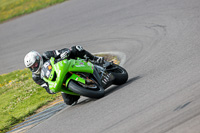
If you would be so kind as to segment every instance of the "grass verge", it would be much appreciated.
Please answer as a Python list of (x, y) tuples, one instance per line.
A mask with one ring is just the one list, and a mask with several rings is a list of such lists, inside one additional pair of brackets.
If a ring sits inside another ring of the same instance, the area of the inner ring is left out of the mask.
[(67, 0), (0, 0), (0, 23), (1, 23), (12, 18), (22, 15), (30, 13), (43, 8), (50, 6), (54, 4), (59, 3), (66, 1)]
[(48, 94), (45, 90), (38, 85), (34, 83), (32, 79), (31, 72), (27, 69), (23, 69), (25, 70), (19, 70), (6, 74), (0, 75), (0, 116), (1, 120), (0, 125), (0, 132), (4, 132), (6, 131), (15, 124), (20, 122), (24, 120), (24, 118), (32, 114), (39, 108), (51, 101), (52, 101), (57, 97), (61, 94), (60, 93), (53, 95)]
[[(4, 132), (8, 131), (11, 127), (20, 122), (21, 122), (27, 117), (37, 112), (37, 110), (52, 101), (53, 101), (61, 95), (60, 93), (52, 95), (48, 94), (45, 89), (36, 84), (32, 79), (32, 76), (30, 70), (26, 69), (22, 69), (24, 70), (19, 70), (11, 72), (11, 73), (0, 75), (0, 116), (1, 120), (0, 125), (0, 132)], [(102, 54), (100, 55), (95, 55), (98, 56), (102, 56), (107, 60), (113, 60), (115, 64), (119, 64), (119, 61), (116, 56)]]

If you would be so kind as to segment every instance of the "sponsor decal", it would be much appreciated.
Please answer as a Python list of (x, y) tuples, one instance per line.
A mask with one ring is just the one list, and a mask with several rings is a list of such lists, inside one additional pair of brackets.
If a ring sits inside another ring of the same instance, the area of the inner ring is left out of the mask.
[(102, 83), (105, 84), (107, 83), (102, 80)]
[(44, 67), (46, 68), (51, 64), (49, 62), (45, 62)]
[(107, 84), (110, 80), (110, 74), (103, 73), (102, 82), (103, 84)]
[(44, 76), (44, 71), (42, 69), (41, 74), (41, 78), (45, 77)]
[(58, 75), (59, 78), (60, 76), (61, 70), (59, 70)]
[(61, 61), (60, 66), (63, 66), (63, 63)]
[(51, 64), (50, 66), (49, 64), (48, 69), (51, 70), (52, 68)]
[(46, 73), (46, 77), (49, 78), (50, 72), (51, 71), (47, 71)]
[(81, 64), (79, 65), (74, 65), (77, 67), (82, 67), (86, 66)]
[(56, 88), (57, 84), (56, 82), (54, 85), (54, 88)]

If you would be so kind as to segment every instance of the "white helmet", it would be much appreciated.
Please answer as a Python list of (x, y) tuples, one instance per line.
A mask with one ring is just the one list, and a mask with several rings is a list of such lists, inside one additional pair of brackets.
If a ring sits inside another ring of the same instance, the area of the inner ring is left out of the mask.
[(33, 73), (38, 74), (40, 74), (41, 68), (43, 64), (43, 60), (42, 56), (37, 52), (35, 51), (30, 51), (25, 57), (24, 59), (24, 63), (26, 67), (30, 69)]

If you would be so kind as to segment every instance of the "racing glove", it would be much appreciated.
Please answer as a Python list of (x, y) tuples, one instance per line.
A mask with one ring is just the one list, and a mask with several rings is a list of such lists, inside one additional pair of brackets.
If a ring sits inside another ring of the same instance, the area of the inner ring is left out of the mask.
[(94, 56), (94, 63), (99, 64), (104, 64), (105, 62), (104, 57), (102, 57)]
[(63, 52), (60, 54), (61, 59), (67, 59), (65, 58), (69, 57), (70, 51), (68, 50)]

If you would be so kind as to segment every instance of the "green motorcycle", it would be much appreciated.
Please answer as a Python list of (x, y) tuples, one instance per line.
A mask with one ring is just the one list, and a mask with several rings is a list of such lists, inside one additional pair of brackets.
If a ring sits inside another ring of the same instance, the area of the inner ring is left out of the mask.
[(112, 62), (107, 62), (106, 60), (104, 65), (102, 66), (97, 65), (90, 62), (86, 60), (78, 58), (79, 59), (63, 59), (65, 60), (56, 59), (52, 57), (51, 59), (45, 62), (42, 68), (41, 75), (44, 80), (49, 84), (49, 89), (55, 93), (59, 92), (63, 92), (67, 94), (80, 96), (80, 95), (92, 98), (100, 98), (104, 96), (104, 90), (113, 84), (118, 85), (124, 84), (127, 80), (128, 79), (128, 75), (127, 71), (123, 68), (117, 65)]

